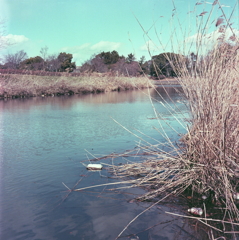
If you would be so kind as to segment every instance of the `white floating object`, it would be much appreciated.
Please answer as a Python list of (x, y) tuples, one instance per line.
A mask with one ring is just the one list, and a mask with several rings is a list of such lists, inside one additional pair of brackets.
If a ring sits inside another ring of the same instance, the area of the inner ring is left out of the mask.
[(204, 201), (208, 198), (207, 197), (206, 195), (203, 195), (202, 198)]
[(239, 200), (239, 193), (234, 193), (233, 196), (234, 199)]
[(197, 208), (193, 207), (193, 208), (188, 209), (188, 213), (189, 212), (195, 215), (201, 216), (203, 214), (203, 210), (201, 208)]
[(102, 164), (88, 164), (87, 167), (88, 170), (101, 170), (103, 168)]

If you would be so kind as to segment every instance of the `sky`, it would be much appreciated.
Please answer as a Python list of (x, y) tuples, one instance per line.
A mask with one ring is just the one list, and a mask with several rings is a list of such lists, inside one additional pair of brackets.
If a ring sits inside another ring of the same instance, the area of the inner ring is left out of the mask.
[[(150, 55), (155, 55), (167, 51), (178, 51), (184, 47), (183, 42), (191, 46), (194, 42), (198, 35), (196, 35), (200, 21), (207, 23), (207, 19), (209, 19), (206, 31), (202, 33), (208, 38), (216, 31), (215, 22), (217, 18), (224, 14), (229, 17), (232, 11), (235, 11), (229, 22), (233, 22), (232, 27), (237, 36), (239, 36), (239, 11), (238, 0), (219, 0), (221, 9), (218, 4), (213, 5), (214, 0), (203, 1), (189, 0), (0, 0), (0, 39), (7, 39), (10, 45), (3, 49), (0, 49), (0, 58), (4, 59), (4, 55), (9, 53), (13, 54), (18, 51), (23, 50), (27, 52), (28, 57), (40, 56), (40, 49), (46, 46), (48, 47), (48, 55), (64, 52), (73, 54), (73, 60), (79, 66), (89, 59), (95, 54), (115, 50), (121, 55), (126, 56), (131, 53), (135, 54), (136, 60), (143, 56), (150, 60)], [(199, 16), (202, 12), (207, 12), (201, 16)]]

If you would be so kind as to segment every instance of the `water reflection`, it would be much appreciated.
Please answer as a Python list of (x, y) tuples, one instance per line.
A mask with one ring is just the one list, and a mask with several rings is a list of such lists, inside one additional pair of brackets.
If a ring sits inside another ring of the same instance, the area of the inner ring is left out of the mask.
[[(118, 153), (135, 147), (138, 139), (113, 121), (112, 117), (134, 133), (138, 135), (137, 129), (159, 141), (165, 141), (158, 132), (153, 129), (158, 123), (158, 119), (154, 119), (154, 112), (148, 96), (148, 90), (139, 91), (113, 92), (104, 94), (39, 98), (0, 101), (1, 173), (1, 239), (114, 239), (126, 225), (130, 221), (149, 204), (127, 203), (142, 190), (133, 190), (127, 194), (123, 191), (119, 192), (109, 191), (109, 187), (102, 187), (86, 191), (69, 193), (61, 182), (72, 188), (78, 180), (82, 179), (77, 187), (81, 187), (114, 181), (101, 176), (97, 173), (89, 173), (80, 162), (114, 152)], [(181, 233), (182, 239), (190, 239), (189, 228), (186, 223), (164, 214), (163, 210), (172, 208), (162, 204), (159, 209), (155, 208), (146, 213), (129, 227), (123, 235), (138, 233), (140, 239), (171, 239), (183, 229)], [(170, 137), (176, 141), (178, 136), (167, 126), (171, 124), (179, 132), (183, 133), (185, 129), (176, 123), (174, 118), (160, 102), (162, 98), (157, 96), (154, 89), (150, 89), (150, 94), (159, 101), (154, 101), (155, 107), (162, 117), (167, 118), (161, 123)], [(186, 108), (176, 100), (182, 97), (174, 90), (169, 89), (171, 98), (176, 102), (168, 102), (171, 108), (181, 108), (180, 112), (173, 114), (187, 114)], [(137, 233), (159, 222), (166, 222), (145, 232)], [(159, 89), (163, 97), (168, 98), (163, 90)], [(103, 170), (101, 174), (107, 176), (107, 171)], [(172, 220), (174, 225), (167, 224)], [(66, 194), (70, 195), (65, 198)]]
[(18, 99), (4, 100), (0, 101), (0, 111), (4, 110), (17, 108), (23, 110), (30, 110), (33, 106), (34, 108), (46, 105), (58, 106), (59, 108), (66, 109), (70, 108), (77, 103), (77, 98), (81, 102), (87, 104), (95, 104), (93, 105), (108, 103), (106, 104), (123, 103), (127, 102), (130, 103), (137, 101), (138, 102), (144, 102), (150, 98), (148, 97), (152, 97), (153, 101), (155, 99), (160, 101), (164, 99), (171, 102), (170, 97), (172, 95), (175, 101), (175, 97), (182, 99), (182, 97), (179, 93), (182, 91), (180, 87), (161, 87), (163, 86), (155, 88), (148, 89), (129, 91), (100, 93), (96, 94), (82, 94), (69, 96), (49, 97), (22, 98)]

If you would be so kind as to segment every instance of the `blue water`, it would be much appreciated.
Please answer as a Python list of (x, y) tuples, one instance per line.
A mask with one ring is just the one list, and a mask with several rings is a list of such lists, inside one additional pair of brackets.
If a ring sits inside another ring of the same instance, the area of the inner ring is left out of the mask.
[[(115, 190), (106, 190), (118, 186), (110, 186), (94, 188), (78, 192), (69, 192), (65, 185), (72, 189), (79, 180), (78, 188), (104, 183), (118, 181), (110, 178), (111, 176), (106, 169), (99, 172), (89, 172), (82, 163), (89, 163), (88, 159), (99, 157), (113, 153), (121, 153), (127, 150), (134, 149), (137, 145), (142, 143), (141, 137), (146, 138), (139, 131), (155, 139), (146, 139), (152, 143), (162, 142), (166, 141), (159, 133), (162, 126), (172, 141), (176, 141), (180, 137), (169, 127), (172, 126), (181, 134), (185, 133), (185, 124), (181, 126), (175, 119), (175, 115), (182, 120), (188, 116), (187, 110), (182, 101), (182, 96), (173, 88), (167, 88), (169, 96), (160, 88), (161, 97), (152, 88), (150, 92), (153, 99), (151, 104), (148, 94), (148, 90), (81, 95), (62, 97), (55, 97), (9, 100), (0, 102), (0, 136), (1, 196), (0, 200), (1, 208), (1, 239), (61, 239), (115, 239), (129, 221), (148, 206), (148, 203), (137, 204), (128, 202), (139, 194), (143, 193), (143, 189)], [(183, 221), (165, 214), (164, 210), (170, 210), (169, 206), (161, 206), (145, 213), (126, 230), (123, 235), (135, 234), (142, 239), (170, 239), (174, 236), (190, 237), (189, 233), (181, 231), (182, 225), (187, 224)], [(146, 231), (142, 231), (157, 223), (170, 221)], [(154, 109), (160, 114), (161, 120), (156, 119)], [(104, 159), (103, 163), (112, 163), (110, 159)], [(164, 98), (170, 105), (165, 105)], [(130, 160), (139, 161), (135, 157)], [(119, 159), (115, 161), (124, 161), (124, 159)], [(134, 134), (140, 135), (138, 139)], [(131, 239), (127, 237), (122, 239)]]

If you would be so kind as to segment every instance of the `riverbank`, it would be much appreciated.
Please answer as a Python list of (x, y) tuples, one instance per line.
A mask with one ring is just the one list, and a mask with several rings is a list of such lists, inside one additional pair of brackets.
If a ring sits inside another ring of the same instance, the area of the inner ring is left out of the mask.
[(166, 79), (156, 80), (151, 80), (153, 84), (158, 86), (163, 85), (180, 85), (179, 80), (178, 82), (177, 78), (164, 78)]
[(148, 88), (153, 86), (152, 82), (148, 78), (144, 77), (125, 77), (105, 76), (101, 77), (95, 76), (79, 76), (75, 77), (71, 76), (44, 76), (28, 75), (8, 74), (6, 75), (0, 75), (0, 98), (21, 98), (25, 97), (46, 96), (66, 95), (103, 92), (120, 91)]

